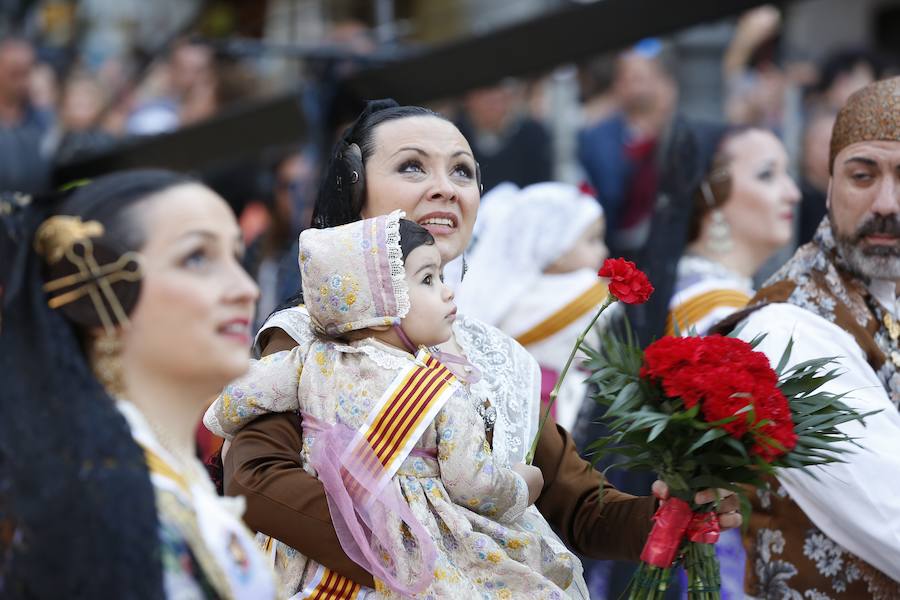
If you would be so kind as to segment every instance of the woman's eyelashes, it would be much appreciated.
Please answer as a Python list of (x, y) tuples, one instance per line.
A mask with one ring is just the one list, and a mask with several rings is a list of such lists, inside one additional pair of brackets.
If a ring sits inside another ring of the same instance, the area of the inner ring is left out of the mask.
[(456, 166), (453, 170), (453, 174), (457, 176), (469, 179), (473, 178), (473, 169), (468, 165), (463, 163)]
[(760, 181), (769, 182), (775, 179), (776, 169), (773, 164), (767, 164), (760, 169), (757, 173), (757, 177)]
[(407, 160), (400, 165), (398, 171), (402, 173), (424, 173), (424, 169), (420, 161), (416, 160)]
[(217, 247), (215, 244), (201, 244), (187, 251), (179, 261), (180, 266), (188, 269), (197, 271), (208, 270), (217, 262), (233, 260), (237, 264), (242, 264), (245, 253), (245, 249), (243, 244), (238, 245), (229, 252), (226, 249)]
[(208, 265), (210, 258), (210, 251), (204, 246), (199, 246), (192, 249), (181, 259), (180, 263), (183, 267), (194, 270), (199, 270), (204, 268)]
[[(401, 173), (418, 174), (426, 174), (426, 169), (422, 162), (418, 160), (407, 160), (400, 164), (397, 171)], [(472, 179), (474, 170), (471, 166), (464, 163), (459, 163), (450, 170), (451, 176), (467, 179)]]

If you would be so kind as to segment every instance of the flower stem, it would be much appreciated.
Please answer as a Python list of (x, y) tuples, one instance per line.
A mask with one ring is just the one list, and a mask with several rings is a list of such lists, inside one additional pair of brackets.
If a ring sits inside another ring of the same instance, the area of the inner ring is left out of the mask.
[(718, 561), (712, 544), (689, 542), (687, 548), (685, 566), (688, 578), (688, 589), (687, 596), (689, 600), (719, 600), (721, 596), (721, 584)]
[(525, 459), (526, 464), (532, 464), (537, 445), (546, 422), (550, 414), (562, 383), (576, 355), (588, 333), (601, 315), (611, 304), (618, 300), (612, 293), (608, 293), (606, 298), (593, 318), (584, 330), (580, 333), (572, 350), (551, 392), (546, 410), (540, 422), (539, 427), (528, 452)]

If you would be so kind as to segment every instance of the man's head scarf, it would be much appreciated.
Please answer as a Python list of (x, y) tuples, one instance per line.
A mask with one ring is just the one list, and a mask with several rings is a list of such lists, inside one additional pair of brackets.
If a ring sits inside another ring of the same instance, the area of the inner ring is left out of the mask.
[(900, 141), (900, 77), (894, 77), (889, 79), (873, 82), (851, 95), (844, 107), (840, 110), (833, 129), (830, 147), (830, 171), (833, 175), (835, 157), (845, 148), (854, 143), (872, 141)]

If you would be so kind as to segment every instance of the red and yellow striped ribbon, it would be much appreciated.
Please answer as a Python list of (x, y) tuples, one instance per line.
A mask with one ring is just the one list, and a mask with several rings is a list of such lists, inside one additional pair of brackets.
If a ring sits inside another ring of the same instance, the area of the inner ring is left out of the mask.
[(516, 341), (524, 347), (544, 340), (559, 332), (574, 322), (583, 315), (593, 310), (596, 311), (606, 298), (608, 294), (607, 283), (599, 281), (577, 297), (536, 325), (515, 337)]
[(751, 299), (748, 295), (740, 291), (732, 289), (719, 289), (709, 291), (698, 295), (680, 304), (672, 309), (667, 317), (666, 330), (666, 335), (675, 335), (675, 324), (677, 323), (679, 332), (683, 335), (687, 333), (689, 328), (701, 320), (715, 308), (724, 307), (739, 309), (744, 308)]
[(361, 585), (325, 567), (320, 565), (314, 576), (301, 592), (292, 597), (291, 600), (355, 600), (360, 597)]
[(457, 379), (449, 370), (423, 349), (417, 356), (416, 364), (406, 369), (397, 376), (370, 415), (365, 424), (360, 428), (358, 442), (349, 448), (347, 452), (356, 452), (364, 445), (370, 446), (369, 458), (363, 465), (365, 469), (382, 480), (392, 477), (416, 442), (457, 385)]
[[(415, 363), (397, 375), (359, 430), (355, 440), (345, 452), (344, 456), (356, 454), (367, 457), (359, 465), (381, 485), (393, 476), (439, 411), (457, 388), (458, 380), (445, 366), (423, 349), (417, 354)], [(360, 596), (361, 586), (343, 576), (320, 565), (314, 577), (293, 600), (353, 600)], [(359, 483), (345, 471), (342, 476), (352, 497), (359, 491)]]

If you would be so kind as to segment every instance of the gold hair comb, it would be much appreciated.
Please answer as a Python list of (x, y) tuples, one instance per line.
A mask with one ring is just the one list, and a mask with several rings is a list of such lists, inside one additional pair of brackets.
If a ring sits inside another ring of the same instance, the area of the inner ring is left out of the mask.
[[(35, 250), (44, 256), (48, 264), (55, 264), (65, 256), (79, 272), (47, 282), (42, 289), (52, 296), (48, 301), (50, 308), (56, 309), (88, 295), (102, 324), (108, 333), (114, 333), (115, 322), (103, 302), (105, 298), (115, 316), (115, 321), (121, 324), (127, 324), (129, 320), (126, 312), (111, 286), (118, 281), (139, 281), (142, 275), (137, 252), (123, 253), (116, 261), (100, 266), (94, 255), (92, 238), (102, 236), (104, 232), (103, 225), (96, 221), (83, 222), (80, 217), (59, 215), (47, 219), (39, 228), (35, 236)], [(79, 244), (83, 249), (83, 256), (74, 251)], [(63, 292), (54, 296), (53, 292)]]

